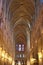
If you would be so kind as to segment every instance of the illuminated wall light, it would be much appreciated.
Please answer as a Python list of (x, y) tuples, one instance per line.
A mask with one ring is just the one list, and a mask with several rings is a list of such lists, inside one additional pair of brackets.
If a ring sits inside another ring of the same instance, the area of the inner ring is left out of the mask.
[(31, 65), (32, 64), (36, 62), (36, 59), (35, 58), (31, 58), (30, 61)]
[(14, 60), (13, 62), (12, 57), (8, 56), (8, 52), (7, 54), (4, 49), (3, 51), (1, 47), (0, 48), (0, 57), (2, 61), (10, 61), (8, 62), (13, 64), (11, 65), (14, 65)]
[(15, 65), (14, 61), (13, 60), (12, 65)]
[(5, 63), (7, 61), (8, 57), (8, 53), (6, 53), (5, 56)]
[(8, 59), (8, 53), (6, 53), (5, 56), (6, 59)]
[(18, 65), (21, 65), (20, 61), (18, 61)]
[(2, 58), (5, 58), (5, 51), (3, 49), (2, 54)]
[(3, 50), (1, 56), (3, 58), (1, 58), (3, 62), (5, 58), (5, 51)]
[(42, 53), (40, 51), (38, 54), (39, 59), (42, 59)]
[(39, 62), (42, 62), (42, 53), (40, 51), (38, 54)]
[(12, 62), (12, 58), (10, 56), (8, 59), (11, 64)]

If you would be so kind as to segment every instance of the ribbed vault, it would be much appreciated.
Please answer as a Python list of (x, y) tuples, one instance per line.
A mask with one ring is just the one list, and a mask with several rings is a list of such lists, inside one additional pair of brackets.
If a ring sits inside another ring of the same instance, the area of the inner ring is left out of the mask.
[[(24, 43), (24, 44), (27, 44), (27, 42), (30, 39), (27, 37), (28, 36), (28, 34), (30, 35), (30, 28), (31, 28), (30, 23), (32, 22), (33, 19), (33, 17), (35, 13), (34, 9), (35, 10), (34, 4), (33, 3), (34, 1), (33, 0), (12, 0), (10, 5), (9, 10), (10, 11), (10, 21), (11, 21), (11, 27), (13, 30), (14, 41), (16, 45), (16, 43)], [(27, 57), (29, 57), (29, 54), (27, 54), (28, 56)], [(29, 44), (29, 42), (28, 43)], [(26, 50), (28, 50), (26, 49)], [(28, 33), (27, 32), (28, 32)], [(27, 52), (27, 51), (26, 51)], [(29, 52), (28, 52), (29, 53)]]
[[(29, 21), (30, 22), (31, 22), (33, 18), (35, 11), (34, 13), (35, 8), (33, 2), (32, 1), (34, 0), (30, 1), (32, 0), (12, 0), (11, 4), (9, 9), (11, 18), (11, 23), (14, 24), (15, 24), (16, 21), (19, 21), (17, 20), (23, 18), (25, 21), (25, 19)], [(12, 22), (13, 22), (14, 23), (12, 23)]]

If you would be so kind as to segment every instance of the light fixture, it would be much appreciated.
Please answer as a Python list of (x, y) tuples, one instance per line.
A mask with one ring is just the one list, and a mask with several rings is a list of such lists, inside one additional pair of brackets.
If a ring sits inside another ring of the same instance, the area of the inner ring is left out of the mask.
[(40, 52), (38, 52), (38, 55), (39, 59), (42, 59), (42, 53)]
[(36, 62), (36, 59), (34, 58), (30, 58), (30, 63), (32, 64)]
[(12, 63), (12, 57), (9, 56), (8, 59), (9, 62)]
[(18, 65), (21, 65), (21, 63), (22, 62), (18, 61)]
[(1, 57), (2, 61), (4, 61), (5, 57), (5, 51), (3, 49), (1, 55), (2, 59)]
[(40, 52), (38, 52), (38, 56), (39, 62), (42, 62), (42, 53)]
[(14, 61), (13, 60), (12, 65), (15, 65)]
[(5, 56), (5, 63), (8, 59), (8, 53), (6, 53)]
[[(1, 61), (5, 62), (8, 61), (10, 62), (8, 63), (11, 63), (14, 65), (14, 62), (12, 59), (12, 57), (8, 55), (9, 54), (4, 51), (6, 50), (3, 50), (0, 46), (0, 57)], [(13, 62), (13, 63), (12, 63), (12, 62)]]
[(2, 54), (2, 58), (5, 58), (5, 51), (3, 49)]

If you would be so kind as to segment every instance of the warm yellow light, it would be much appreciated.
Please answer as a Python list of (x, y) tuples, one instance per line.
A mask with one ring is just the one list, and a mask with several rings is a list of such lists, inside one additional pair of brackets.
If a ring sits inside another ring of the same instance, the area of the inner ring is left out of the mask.
[(2, 53), (2, 48), (0, 46), (0, 58)]
[(8, 53), (5, 54), (5, 59), (8, 59)]
[(12, 58), (10, 56), (8, 59), (11, 64), (12, 62)]
[[(9, 54), (4, 51), (6, 50), (2, 50), (1, 46), (0, 48), (0, 56), (1, 60), (7, 62), (5, 61), (9, 61), (9, 63), (11, 63), (14, 65), (14, 61), (11, 59), (13, 58), (7, 55)], [(11, 62), (13, 61), (13, 63)]]
[(1, 46), (0, 48), (0, 52), (2, 50)]
[(36, 60), (35, 58), (31, 58), (30, 61), (31, 65), (32, 64), (37, 61)]
[(42, 53), (40, 51), (38, 54), (39, 59), (42, 59)]
[(42, 53), (40, 51), (38, 54), (39, 62), (42, 62)]
[(3, 49), (2, 54), (2, 58), (5, 58), (5, 51)]
[(22, 62), (18, 61), (18, 65), (21, 65), (21, 63)]
[(5, 56), (5, 63), (7, 61), (8, 57), (8, 53), (6, 53)]
[(13, 60), (12, 65), (15, 65), (14, 61)]

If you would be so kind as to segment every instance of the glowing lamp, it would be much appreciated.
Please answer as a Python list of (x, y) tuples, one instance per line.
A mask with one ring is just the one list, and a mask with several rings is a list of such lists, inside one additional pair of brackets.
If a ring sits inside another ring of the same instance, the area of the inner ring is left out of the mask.
[(2, 58), (5, 58), (5, 51), (3, 49), (2, 54)]
[(40, 51), (38, 54), (39, 59), (42, 59), (42, 53)]
[(35, 58), (31, 58), (30, 61), (31, 65), (32, 64), (36, 62), (36, 59)]
[(10, 56), (8, 59), (11, 64), (12, 62), (12, 58)]

